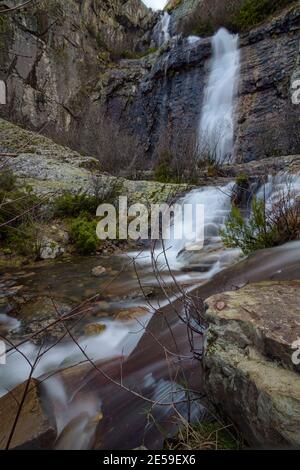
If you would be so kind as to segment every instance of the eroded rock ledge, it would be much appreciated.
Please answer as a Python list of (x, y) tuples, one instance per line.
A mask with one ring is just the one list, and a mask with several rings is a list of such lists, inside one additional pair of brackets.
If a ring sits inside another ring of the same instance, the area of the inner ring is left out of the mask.
[(249, 444), (256, 447), (300, 447), (300, 368), (292, 363), (293, 342), (300, 338), (300, 281), (287, 281), (285, 282), (266, 282), (249, 285), (238, 291), (219, 294), (208, 299), (206, 315), (210, 324), (206, 334), (204, 359), (205, 387), (215, 406), (220, 408), (228, 415), (241, 431)]

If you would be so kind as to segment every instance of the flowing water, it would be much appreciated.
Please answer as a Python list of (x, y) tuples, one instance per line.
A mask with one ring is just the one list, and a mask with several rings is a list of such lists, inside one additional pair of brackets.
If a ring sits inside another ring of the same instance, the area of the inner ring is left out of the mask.
[[(31, 308), (21, 303), (14, 317), (7, 312), (0, 312), (0, 323), (18, 337), (18, 331), (26, 326), (37, 323), (37, 330), (43, 325), (38, 314), (57, 319), (57, 313), (68, 314), (77, 305), (91, 297), (94, 299), (84, 304), (78, 321), (68, 324), (76, 336), (76, 342), (67, 334), (59, 344), (46, 343), (43, 347), (51, 347), (39, 361), (33, 375), (44, 379), (41, 388), (42, 397), (53, 407), (58, 433), (56, 449), (81, 449), (92, 448), (115, 449), (131, 449), (143, 445), (150, 449), (161, 448), (163, 441), (162, 427), (170, 435), (176, 431), (174, 407), (167, 405), (176, 402), (179, 413), (192, 419), (201, 419), (205, 414), (205, 408), (200, 400), (186, 403), (186, 386), (201, 393), (200, 376), (200, 363), (192, 357), (185, 323), (181, 320), (186, 314), (186, 306), (181, 296), (179, 287), (187, 292), (195, 288), (199, 298), (256, 280), (293, 278), (300, 265), (299, 242), (262, 252), (236, 265), (241, 253), (237, 250), (224, 250), (219, 234), (229, 214), (232, 183), (222, 187), (209, 187), (193, 190), (178, 202), (182, 205), (188, 204), (194, 209), (197, 204), (204, 204), (204, 233), (197, 233), (192, 210), (185, 219), (173, 221), (182, 225), (184, 236), (179, 240), (165, 241), (163, 246), (156, 247), (152, 257), (148, 248), (118, 256), (73, 259), (69, 262), (53, 263), (20, 272), (7, 272), (0, 279), (0, 284), (11, 286), (22, 284), (30, 305), (37, 305)], [(202, 110), (199, 134), (207, 134), (212, 149), (215, 144), (214, 135), (222, 128), (215, 151), (218, 159), (233, 155), (234, 133), (234, 108), (239, 66), (238, 38), (221, 29), (213, 39), (213, 57)], [(0, 393), (4, 394), (27, 378), (30, 368), (22, 354), (33, 362), (40, 353), (40, 344), (36, 339), (23, 343), (18, 351), (8, 353), (8, 367), (0, 368)], [(259, 190), (258, 197), (265, 197), (270, 204), (286, 184), (283, 180), (275, 181), (271, 177), (264, 187)], [(168, 40), (170, 17), (165, 13), (161, 23), (163, 41)], [(94, 267), (100, 265), (106, 269), (102, 277), (96, 278), (91, 274)], [(101, 327), (101, 331), (88, 335), (86, 328), (92, 325)], [(194, 347), (201, 352), (202, 338), (198, 334)], [(156, 260), (156, 271), (152, 268)]]
[(218, 161), (223, 163), (230, 160), (233, 154), (234, 138), (234, 106), (239, 77), (240, 60), (239, 41), (238, 36), (230, 34), (226, 29), (221, 28), (212, 39), (213, 53), (213, 57), (211, 62), (210, 75), (204, 94), (204, 99), (199, 129), (199, 145), (203, 152), (209, 152), (210, 156)]
[(162, 15), (160, 20), (157, 26), (157, 29), (159, 38), (158, 43), (159, 41), (159, 46), (163, 45), (171, 39), (170, 30), (169, 32), (170, 27), (170, 23), (171, 17), (168, 12), (164, 12)]

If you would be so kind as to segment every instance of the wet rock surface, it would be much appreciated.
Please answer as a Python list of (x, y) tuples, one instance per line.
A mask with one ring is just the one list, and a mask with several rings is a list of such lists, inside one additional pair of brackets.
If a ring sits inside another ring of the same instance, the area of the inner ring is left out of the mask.
[(54, 422), (54, 417), (51, 417), (51, 410), (47, 409), (40, 393), (38, 380), (32, 379), (29, 383), (25, 382), (14, 389), (13, 392), (6, 395), (0, 399), (0, 419), (1, 423), (0, 438), (0, 449), (5, 449), (7, 445), (11, 429), (13, 424), (26, 387), (27, 391), (17, 424), (9, 448), (12, 449), (24, 449), (28, 450), (47, 449), (52, 448), (56, 437), (56, 428)]
[(212, 401), (217, 407), (221, 407), (239, 428), (250, 445), (262, 447), (300, 447), (300, 383), (299, 366), (293, 363), (294, 344), (300, 337), (300, 326), (299, 293), (300, 281), (273, 282), (275, 281), (249, 285), (237, 291), (219, 294), (208, 299), (206, 317), (210, 325), (206, 333), (204, 363), (205, 387)]

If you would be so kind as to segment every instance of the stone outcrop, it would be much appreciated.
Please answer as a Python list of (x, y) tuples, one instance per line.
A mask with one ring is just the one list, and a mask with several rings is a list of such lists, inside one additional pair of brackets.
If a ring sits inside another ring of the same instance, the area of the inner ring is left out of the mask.
[(239, 161), (247, 161), (257, 159), (264, 155), (287, 155), (299, 151), (300, 106), (292, 105), (291, 86), (295, 70), (298, 66), (300, 38), (300, 10), (298, 6), (283, 12), (270, 21), (260, 26), (241, 38), (241, 75), (237, 113), (238, 117), (237, 128), (236, 154)]
[(249, 285), (237, 291), (218, 294), (208, 299), (206, 315), (209, 325), (205, 340), (204, 368), (206, 389), (213, 403), (231, 418), (251, 446), (258, 447), (300, 447), (300, 370), (299, 365), (300, 313), (300, 281), (273, 282), (275, 281)]
[(191, 188), (187, 185), (165, 184), (153, 181), (132, 181), (122, 178), (117, 178), (101, 173), (99, 161), (93, 157), (85, 156), (55, 143), (51, 139), (30, 131), (25, 130), (0, 118), (0, 140), (2, 149), (6, 152), (17, 155), (12, 158), (7, 158), (6, 162), (14, 173), (18, 180), (18, 184), (22, 187), (30, 185), (34, 193), (45, 198), (45, 204), (48, 198), (53, 199), (65, 192), (77, 193), (82, 192), (93, 195), (99, 190), (102, 196), (113, 193), (116, 198), (120, 195), (127, 196), (130, 203), (161, 203), (166, 202), (175, 195), (182, 194)]
[(141, 0), (113, 0), (108, 2), (103, 0), (68, 1), (56, 0), (47, 1), (42, 0), (12, 14), (1, 17), (0, 28), (1, 43), (0, 54), (0, 78), (7, 82), (7, 106), (1, 106), (0, 112), (2, 116), (35, 130), (37, 129), (50, 136), (55, 136), (58, 142), (65, 144), (71, 144), (74, 148), (88, 151), (97, 149), (97, 142), (92, 146), (87, 143), (95, 139), (88, 127), (95, 127), (97, 114), (103, 115), (99, 101), (101, 82), (99, 78), (107, 68), (114, 67), (113, 56), (128, 51), (133, 51), (138, 47), (149, 47), (151, 38), (147, 39), (156, 20), (156, 15), (145, 7)]
[[(0, 78), (7, 81), (7, 105), (0, 108), (1, 116), (55, 138), (57, 142), (92, 155), (103, 153), (101, 133), (105, 133), (105, 122), (112, 120), (122, 131), (137, 137), (145, 166), (150, 168), (159, 141), (170, 142), (176, 147), (182, 140), (197, 132), (203, 98), (203, 90), (208, 77), (211, 52), (210, 38), (192, 43), (179, 37), (156, 51), (149, 48), (157, 15), (150, 12), (137, 0), (107, 2), (86, 0), (82, 2), (53, 0), (50, 5), (43, 2), (1, 20)], [(298, 136), (300, 107), (291, 104), (291, 82), (297, 70), (299, 43), (300, 13), (299, 6), (284, 11), (241, 38), (241, 75), (238, 108), (236, 154), (239, 161), (255, 160), (262, 155), (267, 126), (273, 137), (267, 136), (268, 146), (272, 142), (281, 155), (295, 153), (292, 126)], [(120, 59), (128, 50), (134, 57), (135, 51), (144, 50), (144, 58)], [(110, 43), (118, 46), (120, 56), (115, 58)]]
[[(26, 395), (10, 446), (9, 449), (24, 449), (28, 450), (39, 449), (47, 449), (52, 448), (56, 438), (56, 428), (54, 422), (54, 417), (51, 417), (51, 411), (47, 410), (40, 395), (38, 381), (32, 379), (29, 384), (28, 391)], [(11, 394), (9, 393), (0, 399), (0, 420), (1, 424), (0, 435), (0, 449), (5, 449), (8, 441), (9, 435), (17, 413), (19, 404), (22, 399), (26, 384), (24, 383), (15, 388)]]

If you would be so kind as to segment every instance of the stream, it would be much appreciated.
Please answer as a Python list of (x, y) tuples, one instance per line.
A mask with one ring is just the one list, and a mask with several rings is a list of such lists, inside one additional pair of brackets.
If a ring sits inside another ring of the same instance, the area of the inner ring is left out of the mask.
[[(82, 258), (36, 266), (34, 270), (26, 269), (20, 272), (8, 271), (0, 279), (3, 284), (8, 283), (11, 289), (22, 284), (22, 294), (33, 300), (20, 305), (15, 320), (10, 314), (2, 318), (2, 325), (14, 330), (15, 339), (22, 340), (27, 326), (37, 323), (37, 330), (44, 326), (40, 317), (55, 320), (57, 312), (67, 315), (75, 306), (91, 298), (80, 312), (79, 321), (68, 325), (77, 341), (67, 335), (55, 345), (49, 339), (43, 344), (38, 337), (21, 345), (18, 352), (8, 353), (8, 367), (0, 369), (1, 395), (27, 379), (31, 369), (20, 352), (33, 362), (38, 354), (51, 347), (39, 361), (33, 374), (42, 380), (41, 391), (46, 402), (52, 404), (59, 436), (55, 446), (58, 449), (131, 449), (143, 446), (150, 449), (160, 449), (166, 436), (172, 436), (178, 427), (179, 415), (197, 421), (206, 416), (205, 400), (201, 399), (201, 362), (193, 355), (186, 324), (187, 308), (180, 289), (184, 289), (197, 302), (219, 292), (243, 287), (249, 282), (272, 279), (287, 280), (299, 277), (300, 257), (300, 242), (295, 242), (255, 254), (242, 261), (240, 251), (224, 249), (217, 234), (228, 216), (230, 208), (230, 192), (225, 188), (201, 188), (187, 195), (184, 200), (206, 202), (211, 210), (206, 211), (205, 226), (206, 242), (202, 250), (185, 251), (180, 243), (165, 252), (158, 248), (151, 257), (148, 247), (136, 252), (114, 256)], [(269, 199), (273, 200), (282, 184), (271, 184), (270, 179), (258, 194), (269, 191)], [(200, 331), (194, 338), (193, 349), (201, 354), (202, 336)], [(99, 278), (92, 274), (93, 269), (100, 266), (106, 270)], [(86, 334), (85, 327), (101, 325), (101, 330)], [(153, 256), (158, 268), (153, 270)], [(64, 330), (58, 330), (57, 335), (62, 335)], [(165, 256), (172, 271), (167, 266)], [(18, 337), (20, 328), (23, 333)]]
[[(300, 267), (300, 242), (294, 242), (287, 245), (257, 253), (244, 261), (239, 250), (224, 249), (219, 234), (230, 213), (233, 182), (223, 187), (196, 188), (179, 201), (183, 204), (205, 204), (204, 245), (198, 248), (192, 238), (166, 242), (166, 251), (157, 245), (152, 254), (147, 246), (138, 248), (136, 252), (115, 256), (83, 258), (43, 264), (21, 270), (9, 270), (0, 276), (0, 283), (4, 293), (10, 299), (17, 295), (20, 303), (0, 309), (0, 327), (10, 341), (21, 343), (17, 351), (9, 351), (7, 359), (8, 367), (0, 368), (0, 395), (4, 395), (29, 377), (30, 367), (24, 356), (33, 363), (39, 357), (33, 375), (42, 381), (40, 388), (43, 399), (52, 406), (58, 434), (55, 449), (132, 449), (144, 446), (149, 449), (162, 448), (165, 437), (174, 435), (180, 422), (179, 415), (192, 420), (202, 420), (207, 414), (205, 401), (202, 397), (201, 374), (202, 328), (198, 323), (199, 334), (194, 334), (191, 340), (185, 320), (194, 321), (201, 301), (215, 293), (240, 287), (251, 281), (274, 279), (293, 279)], [(199, 135), (206, 134), (211, 151), (215, 151), (219, 161), (232, 160), (234, 141), (234, 112), (239, 70), (238, 38), (223, 29), (213, 39), (213, 56), (199, 126)], [(258, 196), (266, 195), (271, 202), (279, 186), (271, 179), (259, 191)], [(162, 41), (168, 41), (169, 16), (163, 15), (161, 26)], [(47, 328), (61, 316), (68, 318), (72, 312), (72, 319), (65, 320), (66, 328), (61, 322), (48, 335)], [(186, 293), (194, 302), (187, 306)], [(223, 131), (218, 135), (217, 149), (215, 137), (221, 126)]]

